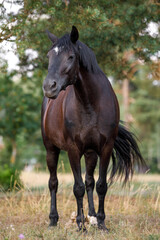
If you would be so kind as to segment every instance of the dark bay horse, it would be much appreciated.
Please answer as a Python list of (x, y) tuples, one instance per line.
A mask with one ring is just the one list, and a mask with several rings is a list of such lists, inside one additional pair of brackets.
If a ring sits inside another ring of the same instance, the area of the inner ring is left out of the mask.
[[(107, 191), (107, 182), (106, 180), (108, 167), (110, 162), (110, 158), (112, 155), (112, 167), (110, 181), (111, 183), (116, 173), (125, 177), (124, 181), (126, 182), (133, 171), (134, 164), (145, 164), (134, 137), (122, 124), (119, 124), (119, 107), (117, 99), (109, 81), (98, 65), (94, 54), (90, 48), (78, 40), (79, 34), (77, 28), (73, 26), (70, 34), (66, 34), (60, 39), (48, 32), (48, 35), (54, 45), (48, 53), (49, 63), (48, 74), (43, 84), (44, 98), (42, 108), (42, 134), (44, 143), (47, 153), (47, 163), (50, 173), (49, 186), (51, 197), (50, 226), (56, 225), (59, 218), (56, 205), (56, 195), (58, 186), (57, 169), (58, 157), (61, 149), (67, 151), (74, 178), (74, 185), (73, 189), (77, 202), (77, 215), (76, 219), (79, 229), (85, 229), (84, 223), (83, 202), (83, 198), (85, 191), (85, 186), (87, 191), (89, 210), (88, 215), (95, 218), (100, 229), (107, 230), (104, 221), (105, 218), (104, 205), (105, 196)], [(95, 183), (93, 174), (97, 163), (98, 155), (100, 159), (99, 166), (99, 177), (96, 186), (99, 202), (98, 212), (95, 211), (93, 199), (93, 191)], [(83, 154), (85, 158), (86, 170), (85, 185), (81, 176), (81, 165), (80, 161)]]

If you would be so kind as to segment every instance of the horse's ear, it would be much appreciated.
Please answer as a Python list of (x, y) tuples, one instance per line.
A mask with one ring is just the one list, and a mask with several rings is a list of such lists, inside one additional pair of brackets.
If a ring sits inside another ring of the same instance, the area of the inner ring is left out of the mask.
[(46, 32), (49, 38), (52, 42), (53, 43), (57, 42), (58, 39), (54, 34), (50, 33), (47, 29)]
[(72, 26), (72, 30), (70, 34), (70, 38), (73, 44), (74, 43), (75, 44), (79, 37), (79, 34), (77, 28), (74, 26)]

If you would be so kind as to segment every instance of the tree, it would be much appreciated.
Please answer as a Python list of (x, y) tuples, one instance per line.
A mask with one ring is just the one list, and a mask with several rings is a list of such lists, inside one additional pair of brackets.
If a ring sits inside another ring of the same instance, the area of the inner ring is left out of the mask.
[(137, 114), (134, 114), (135, 118), (135, 124), (139, 130), (139, 136), (143, 141), (141, 147), (144, 156), (148, 161), (150, 167), (152, 171), (160, 170), (160, 153), (159, 149), (160, 141), (160, 87), (160, 62), (155, 62), (154, 64), (142, 65), (139, 68), (139, 70), (133, 81), (134, 87), (134, 91), (132, 92), (132, 96), (135, 100), (131, 106), (131, 112)]
[[(46, 35), (44, 33), (46, 28), (58, 36), (60, 36), (67, 31), (69, 32), (73, 23), (77, 26), (80, 32), (80, 39), (94, 49), (99, 62), (103, 69), (107, 69), (114, 76), (118, 79), (124, 79), (127, 73), (130, 69), (130, 60), (126, 59), (124, 55), (130, 50), (134, 51), (135, 58), (140, 58), (146, 60), (150, 60), (150, 56), (154, 54), (158, 51), (158, 35), (153, 37), (149, 33), (147, 29), (148, 25), (151, 21), (158, 22), (159, 18), (158, 11), (158, 5), (153, 1), (144, 0), (128, 1), (99, 1), (95, 0), (91, 2), (89, 1), (70, 1), (70, 5), (66, 6), (65, 1), (60, 0), (52, 1), (34, 0), (36, 1), (17, 1), (17, 4), (22, 6), (18, 13), (19, 14), (2, 15), (6, 20), (2, 26), (1, 40), (7, 37), (9, 41), (11, 36), (15, 36), (16, 40), (17, 48), (21, 63), (24, 65), (34, 64), (34, 67), (43, 67), (46, 69), (47, 60), (44, 62), (44, 57), (48, 49), (49, 42)], [(39, 53), (37, 57), (33, 62), (26, 57), (25, 50), (29, 48), (36, 51)]]
[(3, 136), (5, 142), (9, 142), (11, 146), (11, 154), (10, 161), (13, 165), (15, 163), (17, 151), (17, 144), (16, 144), (18, 136), (23, 134), (26, 138), (30, 139), (35, 132), (39, 129), (39, 125), (36, 123), (39, 122), (37, 111), (40, 112), (40, 106), (39, 97), (36, 97), (29, 92), (29, 88), (24, 90), (20, 83), (15, 83), (13, 80), (15, 73), (10, 74), (6, 72), (6, 66), (1, 68), (0, 83), (0, 135)]

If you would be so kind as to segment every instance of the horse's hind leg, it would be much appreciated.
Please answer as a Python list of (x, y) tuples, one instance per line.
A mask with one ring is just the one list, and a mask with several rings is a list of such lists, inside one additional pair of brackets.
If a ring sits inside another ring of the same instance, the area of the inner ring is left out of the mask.
[(47, 156), (46, 158), (48, 167), (50, 174), (49, 183), (49, 187), (51, 198), (51, 205), (49, 217), (50, 219), (50, 225), (48, 226), (56, 226), (59, 218), (57, 210), (56, 201), (56, 196), (58, 185), (57, 172), (57, 168), (58, 158), (60, 150), (53, 146), (51, 148), (51, 146), (45, 150), (47, 150)]
[(74, 185), (73, 189), (75, 197), (76, 197), (77, 205), (77, 215), (76, 220), (79, 230), (83, 230), (84, 231), (86, 230), (84, 224), (84, 220), (83, 203), (83, 199), (85, 192), (85, 186), (82, 179), (81, 172), (81, 168), (80, 159), (81, 157), (79, 151), (77, 150), (72, 149), (72, 150), (68, 152), (68, 154), (70, 162), (74, 177)]
[(98, 194), (99, 201), (99, 205), (97, 215), (98, 226), (99, 228), (107, 231), (107, 229), (104, 222), (105, 218), (104, 203), (105, 197), (107, 190), (107, 184), (106, 179), (107, 171), (110, 159), (111, 153), (112, 153), (113, 145), (111, 142), (110, 144), (106, 145), (103, 149), (103, 150), (100, 155), (99, 173), (99, 177), (97, 182), (96, 185), (96, 190)]
[[(94, 176), (93, 176), (95, 168), (97, 164), (97, 154), (93, 151), (89, 151), (84, 154), (85, 158), (86, 168), (86, 171), (85, 182), (88, 199), (88, 203), (89, 207), (88, 215), (91, 216), (96, 217), (96, 214), (94, 206), (93, 196), (93, 192), (95, 184)], [(92, 222), (91, 220), (91, 224), (96, 224), (96, 219), (92, 219), (95, 220)]]

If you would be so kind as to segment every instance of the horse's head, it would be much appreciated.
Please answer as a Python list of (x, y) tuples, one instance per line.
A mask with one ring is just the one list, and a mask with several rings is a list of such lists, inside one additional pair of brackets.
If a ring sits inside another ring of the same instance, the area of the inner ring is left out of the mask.
[(79, 66), (78, 52), (76, 43), (78, 39), (79, 34), (77, 28), (73, 26), (70, 35), (68, 34), (64, 35), (63, 37), (59, 39), (55, 36), (49, 32), (48, 31), (48, 35), (53, 44), (52, 48), (51, 49), (48, 53), (47, 55), (49, 59), (49, 63), (48, 72), (46, 79), (44, 80), (43, 87), (43, 91), (45, 96), (49, 98), (55, 99), (58, 95), (61, 90), (65, 90), (65, 88), (69, 85), (73, 84), (76, 82)]

